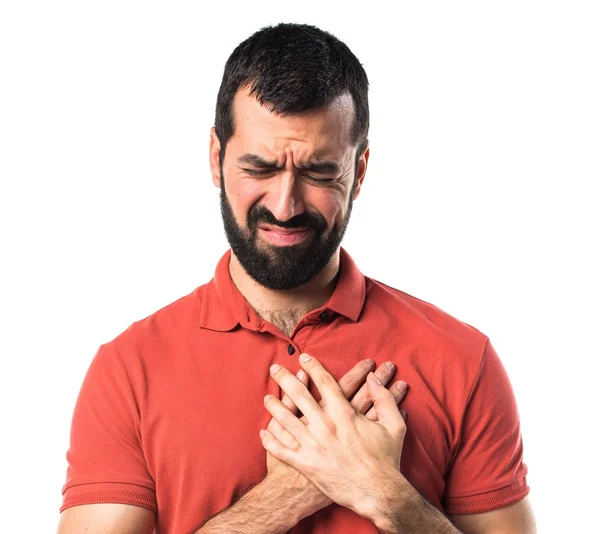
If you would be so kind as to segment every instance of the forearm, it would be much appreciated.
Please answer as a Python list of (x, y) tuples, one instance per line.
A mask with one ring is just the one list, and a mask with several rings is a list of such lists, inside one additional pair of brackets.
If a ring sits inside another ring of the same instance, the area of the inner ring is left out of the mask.
[(249, 491), (233, 505), (215, 516), (208, 521), (198, 530), (193, 534), (230, 534), (234, 532), (240, 534), (254, 534), (258, 532), (266, 534), (282, 534), (293, 528), (300, 520), (296, 514), (297, 503), (286, 499), (281, 499), (281, 495), (277, 495), (263, 482)]
[(373, 511), (369, 514), (369, 518), (383, 534), (420, 534), (424, 532), (431, 534), (462, 534), (459, 530), (438, 510), (423, 498), (418, 492), (399, 472), (398, 475), (391, 478), (386, 485), (386, 489), (383, 495), (373, 507)]

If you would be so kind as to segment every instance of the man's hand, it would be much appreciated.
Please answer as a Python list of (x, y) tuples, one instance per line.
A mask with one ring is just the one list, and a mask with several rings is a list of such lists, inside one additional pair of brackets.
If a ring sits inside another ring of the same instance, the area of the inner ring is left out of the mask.
[[(265, 481), (272, 485), (293, 489), (295, 497), (300, 497), (299, 501), (303, 503), (303, 509), (300, 520), (331, 504), (333, 500), (319, 489), (300, 472), (272, 454), (267, 449), (267, 464), (268, 474)], [(357, 414), (364, 414), (365, 418), (371, 421), (378, 421), (376, 409), (371, 406), (373, 402), (367, 384), (364, 384), (365, 378), (374, 367), (374, 363), (370, 360), (360, 362), (339, 380), (338, 388), (346, 400), (353, 396), (349, 404)], [(273, 417), (269, 423), (267, 430), (278, 442), (287, 447), (293, 448), (296, 441), (292, 434)], [(402, 381), (398, 381), (390, 389), (388, 394), (393, 400), (394, 404), (401, 402), (407, 392), (407, 384)], [(394, 373), (394, 368), (384, 364), (377, 369), (374, 374), (384, 386), (390, 381)], [(281, 409), (286, 409), (293, 415), (297, 414), (298, 409), (290, 396), (286, 394), (281, 401)], [(300, 370), (297, 377), (296, 383), (304, 389), (312, 400), (316, 403), (308, 391), (308, 378), (305, 372)], [(300, 420), (304, 424), (309, 423), (304, 415)], [(318, 405), (325, 407), (325, 396)], [(286, 370), (290, 377), (294, 380), (293, 376)], [(362, 384), (360, 390), (354, 395), (356, 391)], [(404, 417), (407, 413), (401, 409)]]
[(301, 353), (299, 362), (316, 385), (322, 398), (322, 405), (316, 402), (304, 384), (283, 366), (271, 366), (272, 376), (305, 416), (306, 422), (301, 421), (278, 399), (270, 395), (265, 396), (265, 407), (292, 437), (286, 446), (269, 431), (261, 431), (263, 447), (275, 457), (301, 472), (320, 490), (332, 500), (368, 518), (376, 506), (382, 485), (391, 473), (399, 473), (400, 461), (406, 426), (393, 394), (378, 381), (373, 373), (369, 373), (367, 381), (369, 396), (373, 399), (378, 421), (373, 421), (357, 411), (347, 399), (335, 380), (316, 359)]

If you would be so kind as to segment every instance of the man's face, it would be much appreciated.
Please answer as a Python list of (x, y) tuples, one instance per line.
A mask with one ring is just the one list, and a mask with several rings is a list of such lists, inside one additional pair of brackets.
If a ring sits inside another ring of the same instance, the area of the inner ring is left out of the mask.
[[(349, 142), (353, 116), (353, 104), (350, 95), (341, 96), (326, 109), (283, 118), (270, 112), (245, 90), (239, 90), (234, 100), (235, 131), (227, 144), (222, 169), (218, 163), (219, 144), (213, 130), (211, 137), (211, 165), (214, 183), (220, 187), (221, 210), (227, 237), (233, 252), (246, 272), (261, 285), (270, 289), (289, 290), (305, 284), (314, 278), (329, 262), (341, 243), (351, 214), (353, 200), (358, 196), (366, 168), (368, 152), (360, 158), (355, 168), (356, 147)], [(355, 175), (358, 181), (353, 192)]]

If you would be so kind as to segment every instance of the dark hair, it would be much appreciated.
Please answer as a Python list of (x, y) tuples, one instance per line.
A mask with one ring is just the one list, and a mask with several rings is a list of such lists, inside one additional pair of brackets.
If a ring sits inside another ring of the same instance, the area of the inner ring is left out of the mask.
[(351, 143), (358, 144), (357, 161), (366, 148), (369, 123), (368, 94), (368, 79), (365, 71), (356, 57), (346, 45), (331, 34), (313, 26), (301, 24), (282, 23), (277, 25), (263, 28), (252, 35), (236, 47), (227, 61), (217, 99), (215, 125), (216, 134), (221, 144), (220, 161), (222, 166), (225, 153), (225, 147), (234, 130), (233, 101), (235, 94), (241, 87), (248, 86), (259, 102), (273, 112), (283, 116), (297, 114), (307, 111), (325, 108), (336, 98), (345, 93), (350, 93), (354, 104), (354, 119), (351, 131)]

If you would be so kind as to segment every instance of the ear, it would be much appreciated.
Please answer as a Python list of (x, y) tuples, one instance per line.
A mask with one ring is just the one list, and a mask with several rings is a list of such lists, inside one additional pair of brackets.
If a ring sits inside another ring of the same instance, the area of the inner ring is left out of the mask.
[(218, 188), (220, 188), (220, 171), (219, 154), (221, 146), (220, 142), (216, 133), (215, 127), (212, 127), (210, 133), (209, 159), (210, 163), (211, 173), (213, 184)]
[(359, 195), (364, 179), (366, 173), (370, 151), (369, 141), (367, 139), (367, 145), (364, 153), (360, 156), (357, 167), (357, 185), (353, 196), (353, 200), (356, 200)]

